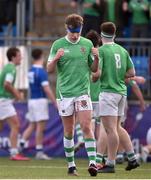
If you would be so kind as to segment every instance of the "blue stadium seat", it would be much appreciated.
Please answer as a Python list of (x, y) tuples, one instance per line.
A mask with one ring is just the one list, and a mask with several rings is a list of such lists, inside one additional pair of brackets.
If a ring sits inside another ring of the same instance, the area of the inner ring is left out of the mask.
[(135, 67), (136, 73), (136, 75), (142, 76), (146, 78), (148, 78), (149, 74), (149, 57), (145, 56), (133, 56), (132, 59)]
[[(3, 25), (2, 27), (2, 31), (0, 33), (0, 37), (2, 37), (6, 36), (6, 32), (8, 31), (8, 25)], [(12, 29), (9, 36), (11, 36), (15, 37), (17, 34), (17, 29), (15, 24), (14, 26), (13, 24)], [(0, 46), (3, 46), (4, 44), (4, 40), (0, 40)]]

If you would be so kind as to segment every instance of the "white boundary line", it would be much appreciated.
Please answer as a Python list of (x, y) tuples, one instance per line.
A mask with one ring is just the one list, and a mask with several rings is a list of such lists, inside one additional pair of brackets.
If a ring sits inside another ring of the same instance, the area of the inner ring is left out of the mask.
[[(67, 169), (67, 167), (59, 166), (48, 166), (50, 165), (46, 166), (47, 165), (42, 166), (30, 165), (31, 166), (27, 165), (29, 166), (21, 165), (22, 166), (16, 165), (12, 165), (14, 166), (8, 165), (0, 165), (0, 168), (26, 168), (30, 169), (29, 168), (34, 169), (38, 168), (36, 169)], [(137, 168), (137, 172), (138, 170), (141, 171), (151, 171), (148, 167), (148, 169), (141, 168)], [(124, 167), (122, 168), (116, 168), (117, 172), (119, 169), (120, 171), (125, 170)], [(85, 167), (77, 167), (77, 169), (88, 169)]]
[[(50, 180), (50, 179), (37, 179), (35, 178), (35, 179), (28, 179), (28, 180)], [(103, 179), (101, 178), (101, 180), (121, 180), (121, 179)], [(63, 179), (60, 178), (60, 179), (51, 179), (51, 180), (64, 180), (65, 178)], [(81, 179), (79, 178), (76, 179), (74, 178), (74, 180), (83, 180), (84, 178)], [(13, 180), (25, 180), (25, 179), (15, 179), (13, 178)], [(12, 179), (1, 179), (1, 180), (12, 180)], [(94, 180), (94, 179), (85, 179), (85, 180)], [(66, 180), (73, 180), (73, 179), (68, 179), (67, 177)], [(138, 179), (131, 179), (131, 180), (138, 180)], [(148, 180), (148, 179), (141, 179), (141, 180)], [(125, 178), (123, 180), (129, 180), (129, 179), (125, 179)], [(26, 180), (27, 180), (27, 179)]]

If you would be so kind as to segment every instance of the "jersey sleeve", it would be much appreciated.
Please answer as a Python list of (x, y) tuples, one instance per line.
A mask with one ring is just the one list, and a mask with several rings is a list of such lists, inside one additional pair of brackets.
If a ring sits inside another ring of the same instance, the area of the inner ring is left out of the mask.
[(16, 70), (13, 68), (8, 68), (5, 74), (5, 81), (12, 83), (13, 83), (13, 82), (15, 79)]
[(41, 86), (45, 86), (49, 84), (48, 80), (48, 76), (47, 72), (43, 69), (42, 69), (39, 74), (40, 80), (40, 82)]
[(134, 65), (132, 60), (127, 51), (127, 69), (125, 70), (128, 70), (134, 68)]
[(101, 71), (103, 67), (103, 52), (100, 48), (99, 51), (99, 65)]
[(48, 62), (52, 61), (55, 56), (57, 52), (57, 49), (55, 41), (52, 45), (51, 50), (50, 48), (50, 52), (48, 58)]
[(132, 86), (136, 84), (136, 81), (132, 80), (130, 80), (128, 84), (129, 85), (132, 87)]

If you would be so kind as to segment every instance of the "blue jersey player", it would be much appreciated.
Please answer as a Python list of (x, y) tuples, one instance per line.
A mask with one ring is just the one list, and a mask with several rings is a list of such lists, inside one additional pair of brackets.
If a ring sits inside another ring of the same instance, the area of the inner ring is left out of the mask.
[(32, 52), (33, 64), (29, 70), (28, 76), (29, 80), (30, 94), (30, 98), (28, 102), (28, 109), (27, 118), (29, 121), (29, 125), (25, 131), (24, 132), (20, 143), (22, 148), (24, 148), (25, 144), (25, 143), (29, 138), (33, 131), (36, 129), (36, 136), (35, 134), (36, 140), (36, 159), (48, 160), (50, 159), (43, 151), (43, 132), (45, 128), (46, 121), (49, 119), (48, 108), (48, 99), (52, 101), (56, 107), (56, 101), (54, 96), (51, 90), (50, 89), (48, 79), (48, 75), (46, 71), (43, 66), (44, 58), (44, 56), (42, 50), (38, 49), (34, 49)]

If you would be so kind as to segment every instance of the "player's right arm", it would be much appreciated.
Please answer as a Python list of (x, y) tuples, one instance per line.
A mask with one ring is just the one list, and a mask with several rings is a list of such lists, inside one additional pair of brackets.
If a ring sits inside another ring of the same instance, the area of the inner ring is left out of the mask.
[(47, 85), (43, 86), (43, 89), (47, 96), (50, 101), (51, 99), (51, 101), (55, 106), (57, 109), (57, 104), (56, 99), (52, 91), (49, 86), (50, 85)]
[(57, 49), (55, 45), (55, 43), (54, 43), (51, 48), (50, 53), (48, 58), (47, 69), (48, 72), (53, 72), (55, 70), (57, 63), (64, 54), (64, 49), (63, 48)]
[(138, 99), (140, 103), (140, 108), (142, 112), (145, 110), (145, 101), (143, 97), (143, 95), (139, 87), (136, 82), (134, 81), (136, 83), (132, 83), (132, 85), (131, 85), (133, 93), (135, 94)]
[(98, 69), (96, 73), (91, 73), (92, 82), (96, 82), (100, 77), (101, 76), (101, 72), (99, 68)]

